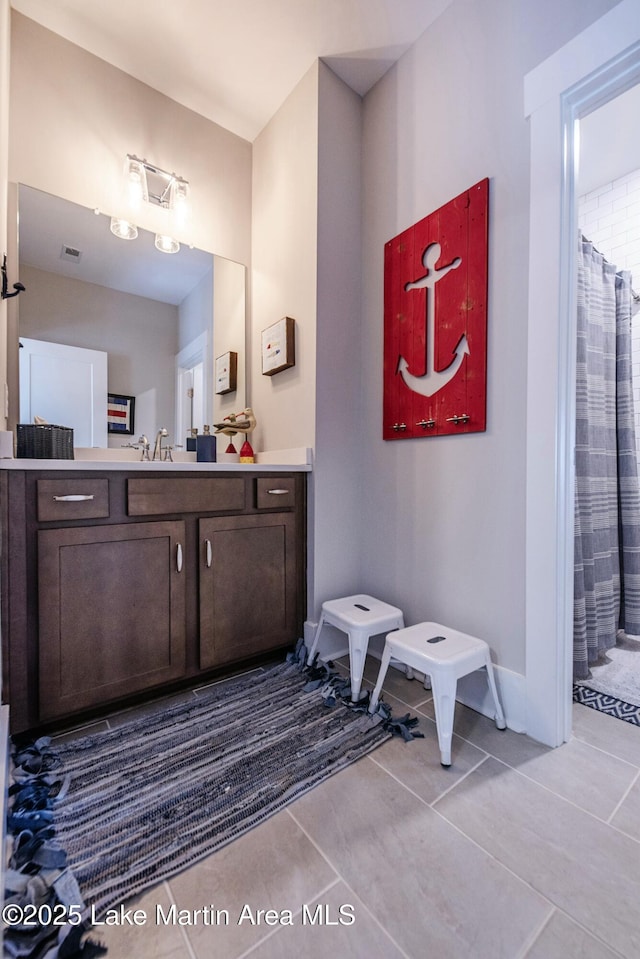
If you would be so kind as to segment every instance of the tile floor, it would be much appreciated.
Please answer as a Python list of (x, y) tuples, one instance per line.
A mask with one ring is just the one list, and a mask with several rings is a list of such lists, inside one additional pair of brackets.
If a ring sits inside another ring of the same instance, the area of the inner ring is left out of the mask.
[[(385, 697), (395, 710), (419, 714), (425, 738), (407, 743), (395, 738), (233, 843), (137, 899), (133, 904), (147, 920), (145, 926), (119, 926), (96, 930), (113, 959), (242, 959), (288, 959), (293, 957), (359, 959), (604, 959), (640, 957), (640, 728), (575, 705), (573, 740), (554, 751), (509, 730), (500, 733), (488, 719), (458, 704), (451, 768), (441, 768), (430, 693), (392, 668), (387, 676)], [(365, 678), (375, 680), (378, 663), (369, 659)]]

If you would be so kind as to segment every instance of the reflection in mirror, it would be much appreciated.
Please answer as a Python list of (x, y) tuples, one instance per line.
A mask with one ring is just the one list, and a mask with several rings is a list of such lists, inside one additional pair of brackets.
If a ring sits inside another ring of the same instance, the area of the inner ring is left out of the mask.
[[(245, 267), (222, 258), (183, 246), (176, 255), (159, 252), (154, 246), (154, 235), (139, 229), (137, 240), (125, 241), (111, 234), (109, 217), (23, 185), (19, 186), (19, 276), (26, 289), (19, 304), (20, 370), (20, 422), (33, 422), (34, 416), (74, 429), (74, 445), (119, 447), (144, 433), (151, 438), (161, 426), (168, 429), (170, 446), (184, 446), (190, 427), (198, 429), (244, 407)], [(134, 397), (134, 436), (107, 432), (107, 396), (99, 395), (95, 404), (105, 412), (88, 431), (84, 424), (91, 420), (74, 384), (95, 379), (93, 375), (73, 373), (90, 350), (107, 355), (107, 394)], [(235, 392), (220, 396), (213, 393), (214, 358), (230, 350), (239, 353), (238, 385)], [(78, 352), (61, 351), (60, 346), (77, 348)], [(45, 386), (44, 370), (50, 374)]]

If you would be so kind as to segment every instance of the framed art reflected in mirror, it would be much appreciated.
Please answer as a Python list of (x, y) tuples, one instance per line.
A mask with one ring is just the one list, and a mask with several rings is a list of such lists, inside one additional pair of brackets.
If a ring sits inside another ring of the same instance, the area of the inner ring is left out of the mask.
[(135, 427), (134, 417), (135, 413), (135, 397), (121, 394), (110, 393), (107, 398), (107, 412), (108, 434), (133, 435)]

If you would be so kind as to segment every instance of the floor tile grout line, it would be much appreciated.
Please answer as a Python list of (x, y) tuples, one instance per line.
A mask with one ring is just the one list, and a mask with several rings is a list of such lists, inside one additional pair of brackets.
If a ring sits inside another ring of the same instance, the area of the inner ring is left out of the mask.
[[(267, 940), (271, 939), (279, 933), (283, 927), (281, 924), (272, 929), (251, 945), (244, 951), (237, 956), (236, 959), (244, 959), (264, 944)], [(311, 898), (318, 898), (323, 895), (340, 881), (340, 877), (337, 875), (332, 881)], [(295, 911), (292, 915), (296, 916), (302, 912), (302, 906), (300, 909)]]
[(476, 770), (490, 757), (490, 754), (485, 753), (476, 763), (456, 780), (456, 782), (450, 785), (432, 801), (428, 802), (424, 799), (385, 766), (380, 760), (376, 760), (373, 754), (369, 756), (373, 762), (400, 785), (426, 805), (431, 807), (450, 792)]
[(551, 908), (548, 914), (540, 924), (525, 941), (514, 959), (525, 959), (546, 928), (547, 928), (553, 917), (558, 912), (558, 907), (551, 903)]
[[(626, 797), (633, 786), (638, 780), (638, 776), (634, 777), (633, 781), (625, 792), (623, 799), (619, 801), (614, 811), (609, 818), (605, 819), (586, 809), (559, 793), (554, 789), (537, 780), (523, 772), (520, 767), (514, 765), (492, 752), (484, 746), (481, 746), (472, 740), (461, 735), (454, 730), (453, 735), (469, 745), (486, 753), (486, 755), (494, 759), (513, 771), (518, 773), (531, 782), (544, 788), (559, 798), (564, 800), (592, 816), (598, 821), (610, 825), (626, 836), (624, 832), (613, 825), (610, 820)], [(605, 750), (601, 750), (592, 744), (584, 740), (578, 740), (583, 744), (595, 749), (612, 758), (624, 763), (632, 768), (637, 768), (634, 764), (609, 753)], [(434, 724), (436, 724), (434, 719), (421, 713), (421, 717), (423, 716)]]
[(557, 912), (579, 928), (586, 934), (600, 945), (604, 946), (611, 954), (619, 959), (629, 959), (628, 955), (620, 951), (601, 936), (585, 926), (583, 922), (570, 914), (563, 907), (555, 906)]
[(422, 802), (435, 809), (435, 804), (451, 792), (481, 766), (487, 759), (491, 758), (533, 784), (543, 789), (604, 825), (608, 826), (619, 834), (630, 838), (635, 842), (640, 843), (640, 839), (629, 834), (612, 823), (611, 819), (640, 777), (640, 770), (634, 778), (609, 818), (605, 819), (588, 810), (537, 780), (525, 774), (517, 767), (512, 765), (463, 737), (459, 737), (475, 748), (485, 752), (485, 756), (439, 796), (430, 803), (428, 803), (406, 784), (387, 769), (380, 761), (375, 759), (373, 754), (369, 757), (380, 768)]
[(565, 917), (568, 921), (577, 926), (588, 936), (600, 945), (604, 946), (610, 953), (613, 956), (619, 957), (619, 959), (627, 959), (623, 953), (602, 938), (602, 937), (586, 927), (581, 921), (577, 919), (560, 906), (552, 903), (552, 908), (550, 913), (547, 917), (541, 924), (536, 933), (531, 936), (514, 959), (526, 959), (532, 949), (555, 915), (560, 915)]
[(612, 828), (620, 828), (615, 826), (614, 827), (612, 820), (620, 809), (634, 787), (638, 782), (640, 778), (640, 768), (636, 775), (619, 801), (606, 821), (608, 825), (612, 826)]
[[(558, 908), (557, 904), (528, 880), (516, 873), (512, 868), (502, 861), (492, 852), (467, 833), (459, 826), (448, 818), (433, 805), (428, 803), (408, 786), (376, 762), (380, 769), (392, 778), (423, 805), (434, 812), (439, 818), (462, 837), (469, 842), (496, 864), (502, 870), (509, 874), (520, 884), (524, 886), (549, 905), (550, 908)], [(457, 785), (466, 779), (471, 772), (475, 771), (489, 759), (493, 757), (488, 753), (477, 765), (458, 781)], [(366, 758), (372, 759), (372, 755)]]
[(530, 881), (521, 876), (499, 858), (492, 852), (471, 836), (467, 834), (464, 830), (451, 820), (446, 817), (441, 811), (434, 806), (428, 806), (444, 822), (452, 828), (473, 845), (520, 883), (553, 908), (558, 908), (557, 904), (545, 893), (538, 888)]
[[(561, 912), (590, 936), (600, 943), (605, 945), (617, 955), (624, 959), (625, 957), (606, 943), (600, 937), (552, 900), (549, 896), (530, 881), (521, 876), (500, 859), (496, 855), (467, 833), (459, 826), (448, 818), (433, 804), (428, 803), (408, 786), (376, 762), (376, 765), (389, 775), (420, 802), (435, 813), (444, 822), (519, 882), (548, 904), (551, 910)], [(456, 785), (458, 785), (490, 758), (497, 758), (487, 754), (475, 767), (457, 781)], [(526, 954), (519, 953), (517, 959), (526, 959)], [(513, 769), (507, 763), (500, 763), (509, 769)], [(529, 950), (535, 941), (529, 940)], [(452, 786), (446, 793), (450, 793), (456, 786)], [(539, 785), (532, 779), (533, 784)], [(373, 761), (373, 756), (368, 756)], [(616, 828), (612, 826), (608, 828)]]
[[(180, 924), (180, 931), (187, 947), (189, 959), (197, 959), (197, 956), (193, 948), (184, 925)], [(164, 888), (171, 904), (177, 908), (177, 903), (170, 886), (170, 879), (165, 879), (161, 884)]]
[(375, 924), (394, 946), (405, 959), (413, 959), (396, 941), (390, 933), (377, 917), (374, 912), (370, 909), (351, 885), (342, 876), (341, 880), (349, 891), (361, 902), (367, 914)]
[(511, 770), (524, 779), (539, 787), (552, 795), (588, 816), (597, 822), (614, 830), (621, 835), (631, 839), (636, 843), (640, 845), (640, 839), (629, 835), (608, 821), (563, 795), (538, 780), (534, 779), (526, 774), (516, 767), (511, 766), (499, 758), (494, 756), (493, 758), (502, 765)]
[(602, 754), (631, 766), (633, 768), (640, 769), (640, 764), (626, 759), (598, 746), (576, 734), (572, 729), (571, 738), (583, 744), (589, 746), (598, 752), (602, 753)]
[[(581, 735), (578, 732), (572, 731), (572, 738), (581, 743), (589, 746), (608, 757), (619, 760), (637, 769), (640, 769), (640, 763), (629, 760), (617, 754), (596, 745), (587, 738)], [(640, 730), (638, 734), (640, 736)]]
[[(390, 933), (373, 912), (369, 908), (362, 898), (353, 888), (336, 867), (322, 848), (295, 816), (289, 806), (286, 810), (301, 831), (336, 874), (336, 882), (340, 881), (356, 896), (374, 922), (397, 949), (401, 955), (408, 959), (412, 957), (398, 944)], [(362, 758), (364, 759), (371, 758), (370, 755)]]
[[(440, 819), (492, 860), (500, 867), (552, 906), (557, 908), (555, 903), (547, 896), (503, 862), (493, 853), (487, 849), (471, 836), (465, 833), (463, 829), (449, 819), (435, 807), (435, 803), (439, 801), (441, 797), (430, 804), (406, 784), (376, 762), (379, 768), (393, 779), (403, 788), (427, 808), (432, 810)], [(471, 773), (477, 771), (489, 758), (495, 758), (488, 753), (474, 768), (458, 780), (457, 785), (466, 780)], [(372, 755), (366, 758), (373, 760)], [(446, 792), (451, 792), (454, 787)]]

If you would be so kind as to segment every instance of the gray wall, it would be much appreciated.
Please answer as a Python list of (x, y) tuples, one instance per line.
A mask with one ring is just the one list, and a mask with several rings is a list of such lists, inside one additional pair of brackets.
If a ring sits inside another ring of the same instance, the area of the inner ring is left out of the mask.
[[(175, 418), (175, 356), (178, 351), (178, 307), (109, 289), (26, 266), (21, 266), (20, 275), (26, 289), (20, 300), (20, 332), (22, 336), (73, 346), (107, 351), (108, 355), (108, 387), (110, 391), (140, 398), (135, 421), (136, 434), (144, 432), (151, 437), (160, 426), (167, 425), (172, 435)], [(144, 420), (145, 404), (143, 394), (154, 391), (155, 395), (148, 398), (148, 422)], [(116, 437), (109, 445), (121, 446), (122, 438)]]
[[(500, 665), (522, 674), (525, 666), (525, 462), (527, 327), (537, 319), (527, 316), (529, 202), (529, 132), (523, 109), (523, 78), (527, 72), (613, 6), (612, 0), (560, 3), (555, 0), (456, 0), (365, 99), (363, 150), (363, 304), (361, 358), (363, 372), (361, 514), (363, 584), (404, 608), (411, 623), (430, 618), (487, 638)], [(382, 253), (385, 242), (486, 176), (490, 177), (488, 364), (488, 426), (485, 434), (385, 442), (381, 440), (383, 291)]]

